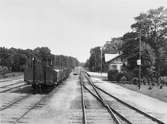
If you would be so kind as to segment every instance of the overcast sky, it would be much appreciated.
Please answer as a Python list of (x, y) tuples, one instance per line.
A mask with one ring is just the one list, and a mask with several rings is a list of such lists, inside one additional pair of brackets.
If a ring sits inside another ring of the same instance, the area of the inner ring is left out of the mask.
[(126, 32), (130, 31), (130, 26), (134, 21), (134, 17), (138, 15), (142, 12), (146, 12), (149, 8), (157, 8), (161, 6), (167, 7), (167, 0), (0, 0), (0, 46), (9, 47), (7, 48), (13, 47), (26, 49), (27, 48), (33, 49), (38, 46), (46, 46), (50, 48), (54, 54), (59, 54), (70, 55), (76, 57), (81, 61), (85, 61), (89, 56), (90, 48), (97, 46), (101, 46), (107, 41), (114, 37), (122, 36)]

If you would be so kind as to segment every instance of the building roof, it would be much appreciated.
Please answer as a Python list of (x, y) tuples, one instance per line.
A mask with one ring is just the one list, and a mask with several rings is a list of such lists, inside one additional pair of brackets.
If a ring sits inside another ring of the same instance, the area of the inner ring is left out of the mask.
[(108, 62), (115, 58), (119, 56), (121, 54), (115, 53), (117, 54), (105, 54), (105, 61)]
[(121, 59), (122, 54), (116, 54), (118, 55), (113, 56), (115, 55), (112, 56), (113, 58), (106, 62), (109, 63), (116, 61), (114, 60)]

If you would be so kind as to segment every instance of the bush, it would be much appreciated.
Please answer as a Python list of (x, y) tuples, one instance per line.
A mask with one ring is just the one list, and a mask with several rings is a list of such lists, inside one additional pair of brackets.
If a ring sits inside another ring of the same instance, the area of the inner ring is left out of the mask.
[(128, 73), (122, 72), (123, 73), (119, 73), (117, 77), (117, 81), (128, 81), (130, 77)]
[(119, 73), (118, 70), (111, 70), (109, 71), (108, 72), (108, 80), (112, 81), (116, 81)]
[(131, 79), (131, 84), (133, 84), (137, 85), (139, 81), (138, 77), (135, 77)]

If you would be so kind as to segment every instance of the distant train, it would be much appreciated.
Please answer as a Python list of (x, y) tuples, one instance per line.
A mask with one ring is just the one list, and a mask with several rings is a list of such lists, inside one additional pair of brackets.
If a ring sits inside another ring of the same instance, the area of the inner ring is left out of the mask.
[(54, 67), (50, 66), (42, 66), (42, 64), (38, 63), (32, 63), (34, 64), (30, 65), (25, 69), (24, 74), (24, 81), (25, 81), (33, 87), (33, 89), (44, 89), (48, 87), (52, 87), (59, 84), (60, 83), (67, 78), (68, 78), (69, 75), (71, 71), (71, 69), (54, 69)]

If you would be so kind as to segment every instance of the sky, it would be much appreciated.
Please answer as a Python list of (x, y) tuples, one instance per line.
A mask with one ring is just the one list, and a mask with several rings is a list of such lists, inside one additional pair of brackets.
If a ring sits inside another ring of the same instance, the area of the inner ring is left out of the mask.
[(76, 57), (79, 61), (83, 62), (90, 57), (90, 49), (97, 46), (102, 46), (105, 42), (110, 40), (114, 37), (118, 37), (131, 30), (130, 25), (134, 23), (134, 17), (138, 16), (141, 12), (145, 12), (150, 9), (159, 8), (157, 7), (163, 6), (167, 8), (167, 0), (0, 0), (0, 46), (6, 47), (8, 48), (12, 47), (26, 49), (28, 48), (33, 49), (37, 47), (45, 46), (50, 48), (53, 54), (61, 54)]

